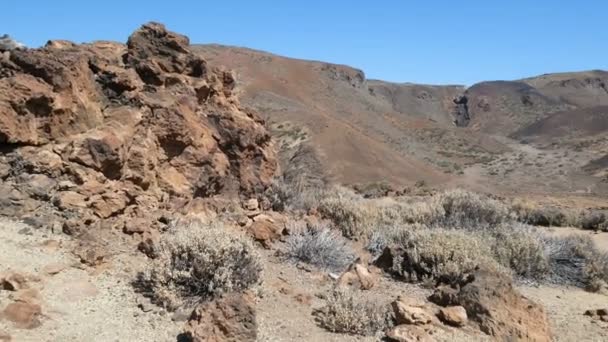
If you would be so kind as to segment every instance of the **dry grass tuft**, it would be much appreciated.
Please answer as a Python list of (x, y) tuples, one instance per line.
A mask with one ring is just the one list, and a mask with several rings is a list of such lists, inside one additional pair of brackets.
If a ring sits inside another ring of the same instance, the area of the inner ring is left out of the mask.
[(234, 232), (228, 232), (226, 227), (220, 224), (204, 224), (197, 221), (176, 227), (164, 236), (158, 248), (158, 256), (139, 277), (137, 283), (141, 290), (152, 298), (154, 302), (171, 310), (184, 304), (212, 298), (226, 292), (239, 291), (251, 288), (260, 282), (262, 267), (260, 258), (253, 244), (249, 239)]
[(326, 302), (324, 307), (316, 311), (315, 315), (318, 322), (322, 327), (332, 332), (352, 334), (368, 336), (373, 335), (391, 326), (393, 321), (392, 312), (388, 304), (383, 305), (373, 301), (365, 299), (365, 297), (354, 292), (343, 290), (334, 290), (326, 295)]

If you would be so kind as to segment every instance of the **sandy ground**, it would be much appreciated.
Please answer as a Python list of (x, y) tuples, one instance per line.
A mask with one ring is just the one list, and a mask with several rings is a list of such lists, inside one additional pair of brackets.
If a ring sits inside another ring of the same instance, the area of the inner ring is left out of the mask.
[[(138, 296), (130, 285), (133, 273), (132, 262), (137, 256), (129, 255), (115, 256), (109, 264), (97, 269), (84, 267), (72, 253), (73, 242), (61, 235), (48, 235), (41, 231), (31, 230), (27, 226), (6, 221), (0, 221), (0, 272), (13, 271), (40, 277), (40, 282), (30, 282), (30, 287), (38, 290), (42, 309), (42, 325), (30, 330), (17, 328), (10, 322), (0, 319), (0, 331), (11, 335), (14, 341), (24, 342), (65, 341), (174, 341), (183, 323), (174, 323), (169, 316), (158, 313), (144, 313), (138, 306)], [(10, 303), (16, 293), (8, 291), (0, 291), (0, 310)], [(60, 265), (65, 268), (57, 274), (52, 276), (45, 273), (45, 268), (49, 265)]]
[[(175, 341), (183, 325), (183, 321), (174, 321), (175, 316), (148, 304), (143, 304), (146, 312), (141, 309), (142, 297), (133, 290), (130, 282), (145, 259), (136, 252), (125, 252), (113, 255), (108, 263), (95, 268), (84, 266), (72, 252), (75, 242), (62, 235), (54, 235), (5, 220), (0, 220), (0, 272), (15, 271), (23, 274), (37, 276), (39, 280), (30, 282), (30, 287), (38, 290), (42, 312), (42, 325), (33, 329), (19, 329), (10, 322), (0, 319), (0, 333), (12, 335), (13, 341)], [(378, 341), (380, 336), (363, 337), (331, 333), (318, 326), (312, 313), (324, 304), (319, 295), (328, 292), (335, 283), (326, 271), (285, 262), (272, 251), (262, 251), (266, 266), (257, 309), (259, 341), (269, 342), (294, 341)], [(546, 306), (556, 341), (608, 341), (608, 323), (597, 321), (583, 315), (586, 309), (608, 308), (608, 296), (586, 292), (582, 289), (543, 285), (538, 287), (520, 286), (521, 293)], [(377, 287), (363, 293), (376, 301), (388, 303), (400, 295), (423, 300), (430, 294), (430, 290), (382, 277)], [(486, 341), (491, 339), (472, 328), (456, 329), (437, 324), (434, 329), (433, 337), (438, 341)], [(608, 234), (595, 234), (572, 229), (556, 228), (549, 231), (557, 235), (577, 233), (591, 234), (600, 247), (608, 251)], [(0, 311), (19, 295), (10, 291), (0, 291)], [(50, 266), (61, 269), (59, 273), (50, 276), (47, 272)]]
[[(334, 333), (329, 332), (318, 326), (314, 319), (313, 312), (323, 306), (323, 300), (318, 296), (331, 290), (335, 281), (330, 278), (329, 273), (304, 265), (299, 265), (283, 262), (271, 252), (263, 254), (267, 261), (264, 276), (264, 286), (258, 307), (259, 341), (269, 342), (290, 341), (326, 341), (336, 342), (359, 341), (379, 341), (383, 335), (365, 337)], [(359, 292), (375, 302), (388, 304), (400, 295), (421, 300), (425, 300), (433, 291), (415, 285), (392, 280), (385, 277), (380, 277), (378, 285), (370, 290)], [(489, 341), (488, 337), (471, 328), (454, 329), (435, 321), (433, 335), (436, 341)]]

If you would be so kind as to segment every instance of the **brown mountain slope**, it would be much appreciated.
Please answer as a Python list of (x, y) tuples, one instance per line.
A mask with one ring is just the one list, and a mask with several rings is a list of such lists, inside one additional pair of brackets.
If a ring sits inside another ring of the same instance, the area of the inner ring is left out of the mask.
[(522, 80), (524, 82), (534, 87), (544, 95), (575, 106), (580, 107), (601, 106), (608, 105), (608, 72), (599, 70), (568, 73), (548, 74)]
[[(593, 142), (590, 149), (567, 155), (580, 144), (588, 144), (575, 139), (557, 147), (521, 145), (516, 134), (535, 124), (539, 125), (553, 114), (572, 112), (574, 118), (582, 114), (582, 109), (602, 103), (604, 97), (593, 97), (601, 83), (588, 80), (603, 77), (601, 72), (595, 72), (545, 75), (520, 81), (481, 82), (467, 89), (462, 86), (434, 86), (405, 83), (399, 84), (367, 79), (362, 71), (347, 66), (288, 58), (250, 49), (217, 45), (198, 45), (193, 49), (211, 63), (224, 65), (237, 71), (238, 91), (243, 104), (257, 110), (270, 123), (275, 135), (282, 139), (281, 146), (293, 146), (309, 140), (320, 154), (320, 168), (331, 174), (339, 181), (346, 183), (362, 183), (384, 181), (402, 185), (422, 180), (434, 185), (461, 186), (490, 191), (521, 192), (537, 192), (541, 193), (603, 191), (595, 185), (599, 180), (580, 167), (598, 158), (603, 142)], [(565, 87), (555, 88), (563, 80), (568, 80)], [(539, 181), (548, 177), (552, 182)]]
[(506, 135), (543, 118), (551, 113), (567, 109), (567, 105), (546, 96), (526, 83), (513, 81), (494, 81), (478, 83), (466, 90), (465, 95), (468, 99), (468, 107), (471, 120), (469, 125), (472, 129), (491, 134)]
[(378, 81), (367, 81), (362, 71), (345, 66), (286, 58), (255, 50), (215, 45), (198, 46), (197, 52), (212, 62), (223, 64), (236, 71), (241, 82), (242, 102), (256, 109), (271, 123), (289, 122), (309, 129), (311, 140), (322, 153), (322, 160), (327, 169), (341, 181), (352, 183), (386, 180), (399, 184), (411, 183), (420, 180), (438, 184), (448, 181), (452, 176), (446, 174), (442, 168), (450, 171), (455, 163), (471, 163), (508, 149), (489, 137), (454, 128), (452, 115), (455, 105), (452, 100), (463, 88), (459, 86), (438, 87), (403, 84), (394, 84)]
[(454, 99), (464, 92), (465, 87), (460, 85), (448, 86), (443, 86), (421, 85), (408, 83), (398, 84), (375, 80), (371, 80), (367, 82), (371, 93), (382, 98), (387, 102), (391, 104), (394, 111), (398, 113), (403, 113), (413, 117), (429, 119), (435, 122), (448, 126), (453, 122)]
[(524, 128), (513, 135), (518, 138), (531, 137), (542, 137), (546, 139), (555, 138), (587, 138), (599, 134), (608, 132), (608, 106), (597, 106), (555, 113)]

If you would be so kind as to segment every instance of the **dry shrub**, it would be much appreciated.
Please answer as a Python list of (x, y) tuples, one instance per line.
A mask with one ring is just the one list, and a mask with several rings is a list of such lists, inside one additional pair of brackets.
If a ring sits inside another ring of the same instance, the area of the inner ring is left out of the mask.
[(195, 302), (215, 297), (223, 293), (249, 289), (260, 282), (262, 267), (260, 258), (253, 244), (247, 237), (231, 232), (221, 224), (204, 224), (200, 222), (191, 222), (184, 225), (176, 226), (173, 230), (164, 235), (157, 251), (158, 256), (139, 277), (137, 284), (141, 290), (151, 297), (153, 301), (171, 310), (176, 308), (183, 304)]
[(388, 247), (395, 244), (400, 245), (403, 241), (407, 240), (411, 232), (423, 229), (429, 229), (426, 225), (415, 223), (416, 224), (394, 225), (380, 226), (370, 234), (366, 248), (374, 257), (377, 257)]
[(519, 224), (505, 225), (495, 230), (491, 238), (493, 241), (492, 250), (495, 258), (501, 265), (510, 269), (517, 275), (526, 278), (541, 279), (549, 272), (549, 261), (545, 251), (544, 246), (539, 233), (529, 227)]
[(265, 194), (275, 211), (296, 211), (300, 210), (307, 211), (315, 207), (328, 186), (329, 181), (329, 177), (325, 172), (319, 159), (318, 154), (314, 147), (307, 143), (301, 143), (292, 148), (281, 149), (280, 154), (281, 167), (284, 171), (281, 177), (275, 180), (272, 185), (268, 188)]
[(568, 284), (576, 286), (584, 287), (592, 291), (598, 291), (607, 286), (608, 282), (608, 254), (600, 251), (596, 248), (590, 237), (577, 234), (573, 234), (565, 237), (552, 237), (544, 239), (544, 243), (549, 260), (550, 272), (550, 280), (558, 284)]
[(606, 213), (599, 211), (589, 211), (583, 213), (580, 220), (581, 222), (581, 228), (591, 230), (608, 231), (608, 216)]
[(355, 253), (338, 231), (331, 230), (327, 225), (308, 225), (300, 229), (290, 229), (290, 235), (286, 240), (286, 254), (290, 259), (302, 261), (319, 267), (331, 270), (341, 270), (352, 262), (355, 257)]
[(332, 192), (326, 197), (322, 199), (319, 205), (319, 210), (323, 216), (329, 219), (342, 231), (343, 235), (349, 238), (366, 239), (380, 227), (417, 223), (424, 223), (434, 221), (443, 216), (443, 209), (427, 201), (412, 203), (406, 203), (387, 197), (376, 199), (364, 199), (355, 193), (342, 188)]
[(316, 311), (315, 314), (317, 321), (322, 327), (332, 332), (352, 334), (368, 336), (384, 330), (392, 325), (393, 320), (392, 311), (388, 304), (379, 304), (378, 302), (370, 300), (358, 293), (346, 290), (340, 290), (336, 289), (326, 295), (324, 307)]
[(488, 226), (493, 226), (508, 221), (512, 219), (508, 207), (503, 203), (488, 196), (475, 193), (463, 190), (458, 189), (446, 191), (440, 194), (435, 199), (445, 212), (445, 215), (439, 224), (461, 227)]
[(480, 235), (469, 231), (459, 230), (437, 229), (423, 229), (415, 231), (405, 231), (399, 236), (400, 242), (395, 244), (391, 254), (392, 272), (413, 281), (420, 281), (430, 278), (443, 283), (458, 283), (479, 268), (498, 270), (502, 269), (493, 258), (493, 254), (488, 243)]
[(537, 204), (521, 199), (515, 199), (511, 205), (511, 210), (518, 221), (532, 225), (549, 227), (554, 226), (562, 227), (567, 226), (580, 226), (581, 224), (579, 215), (576, 211), (550, 206), (540, 206)]
[(280, 178), (277, 179), (269, 186), (264, 194), (269, 201), (274, 211), (308, 211), (311, 209), (316, 207), (321, 199), (325, 197), (325, 190), (321, 188), (311, 187), (306, 187), (296, 184), (290, 184)]

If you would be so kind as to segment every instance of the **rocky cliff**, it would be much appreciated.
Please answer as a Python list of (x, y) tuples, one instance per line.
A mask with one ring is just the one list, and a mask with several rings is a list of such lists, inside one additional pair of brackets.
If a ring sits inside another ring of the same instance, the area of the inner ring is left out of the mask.
[(252, 112), (243, 109), (234, 93), (235, 77), (230, 71), (209, 65), (204, 59), (190, 52), (188, 37), (167, 31), (162, 24), (148, 23), (130, 35), (126, 45), (112, 42), (97, 42), (79, 45), (66, 41), (51, 41), (43, 48), (4, 52), (0, 64), (0, 213), (39, 223), (59, 222), (64, 230), (75, 231), (100, 222), (132, 232), (139, 232), (156, 221), (163, 212), (176, 210), (197, 199), (224, 193), (253, 193), (261, 191), (268, 185), (277, 168), (274, 149), (262, 119)]

